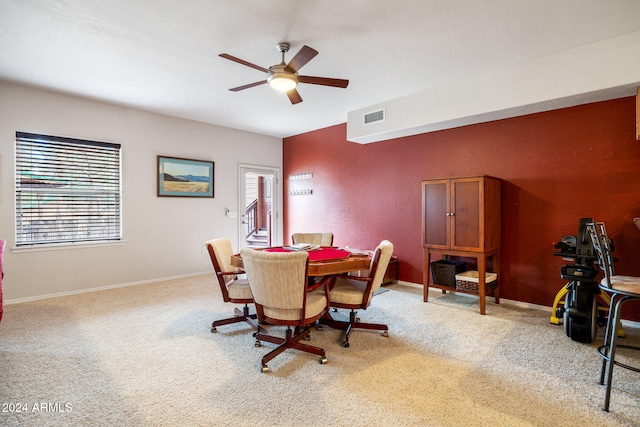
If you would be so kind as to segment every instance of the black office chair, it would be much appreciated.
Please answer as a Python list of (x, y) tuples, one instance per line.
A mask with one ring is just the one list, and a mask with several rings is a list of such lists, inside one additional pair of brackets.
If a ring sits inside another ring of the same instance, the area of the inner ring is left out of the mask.
[(640, 277), (616, 275), (613, 268), (613, 259), (611, 245), (603, 222), (588, 223), (587, 226), (600, 267), (604, 270), (604, 276), (598, 287), (611, 295), (609, 314), (603, 345), (598, 348), (598, 353), (603, 359), (600, 376), (599, 384), (606, 384), (606, 389), (603, 410), (608, 412), (611, 393), (613, 366), (619, 366), (640, 373), (640, 368), (623, 363), (615, 360), (616, 348), (623, 348), (640, 350), (640, 347), (622, 344), (618, 343), (618, 331), (620, 327), (622, 306), (629, 301), (640, 301)]

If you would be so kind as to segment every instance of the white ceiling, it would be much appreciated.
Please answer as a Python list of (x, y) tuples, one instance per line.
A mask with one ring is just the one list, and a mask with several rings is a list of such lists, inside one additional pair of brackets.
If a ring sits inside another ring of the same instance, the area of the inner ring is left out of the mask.
[[(227, 0), (0, 0), (0, 78), (35, 86), (160, 113), (280, 137), (285, 137), (345, 122), (349, 111), (592, 43), (640, 30), (640, 0)], [(292, 106), (286, 96), (264, 85), (233, 93), (227, 89), (266, 78), (261, 72), (218, 57), (224, 52), (266, 68), (281, 61), (275, 44), (286, 41), (292, 44), (287, 61), (305, 44), (318, 50), (320, 54), (301, 69), (299, 74), (349, 79), (351, 84), (345, 89), (302, 84), (298, 88), (304, 102)]]

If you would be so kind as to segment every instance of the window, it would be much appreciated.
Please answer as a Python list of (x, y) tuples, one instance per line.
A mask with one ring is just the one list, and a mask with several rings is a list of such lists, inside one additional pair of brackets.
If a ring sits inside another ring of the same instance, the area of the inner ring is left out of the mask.
[(121, 188), (120, 145), (20, 132), (16, 132), (16, 245), (20, 247), (59, 243), (94, 242), (121, 240)]

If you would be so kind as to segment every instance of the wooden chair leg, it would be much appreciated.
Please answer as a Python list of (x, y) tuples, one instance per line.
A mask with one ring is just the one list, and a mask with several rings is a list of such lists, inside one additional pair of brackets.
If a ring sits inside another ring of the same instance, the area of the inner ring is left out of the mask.
[(342, 346), (345, 347), (350, 347), (349, 340), (351, 332), (354, 328), (359, 329), (363, 329), (384, 331), (384, 335), (388, 337), (388, 326), (384, 324), (364, 323), (357, 320), (357, 312), (354, 310), (350, 310), (349, 321), (340, 321), (335, 319), (328, 313), (320, 319), (320, 324), (329, 326), (334, 329), (340, 329), (345, 331)]
[(270, 342), (279, 345), (268, 353), (262, 357), (262, 362), (263, 370), (267, 363), (288, 348), (294, 349), (321, 356), (323, 358), (325, 358), (325, 350), (322, 348), (309, 345), (304, 343), (300, 343), (299, 341), (304, 340), (308, 333), (310, 326), (300, 330), (297, 327), (295, 336), (292, 329), (289, 326), (286, 331), (285, 338), (278, 337), (261, 333), (256, 333), (256, 340)]
[(241, 312), (237, 307), (234, 310), (234, 317), (227, 318), (214, 321), (211, 325), (211, 332), (214, 333), (217, 331), (217, 327), (225, 325), (237, 323), (244, 322), (248, 323), (255, 331), (258, 331), (259, 327), (256, 314), (249, 314), (249, 308), (246, 304)]
[[(247, 304), (245, 304), (242, 311), (241, 316), (243, 317), (244, 321), (248, 323), (256, 332), (259, 331), (259, 324), (257, 320), (257, 314), (249, 314), (249, 308)], [(236, 307), (236, 311), (238, 311), (239, 313), (239, 311)]]
[[(279, 345), (267, 354), (263, 356), (262, 361), (262, 367), (266, 366), (268, 362), (274, 358), (285, 350), (290, 347), (289, 345), (291, 338), (291, 329), (287, 328), (286, 336), (284, 340), (280, 339), (281, 341)], [(271, 342), (275, 342), (270, 338), (278, 338), (276, 337), (271, 337), (265, 341)]]

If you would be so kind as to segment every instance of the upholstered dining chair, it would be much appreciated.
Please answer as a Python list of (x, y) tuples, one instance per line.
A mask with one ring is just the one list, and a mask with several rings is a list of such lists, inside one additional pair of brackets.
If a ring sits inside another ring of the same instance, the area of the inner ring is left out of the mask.
[(321, 323), (337, 329), (345, 330), (344, 339), (342, 343), (343, 347), (349, 347), (349, 335), (354, 328), (383, 331), (382, 336), (388, 336), (388, 326), (384, 324), (364, 323), (358, 318), (356, 310), (365, 310), (369, 307), (374, 294), (381, 286), (383, 279), (394, 249), (393, 244), (387, 240), (383, 240), (374, 251), (371, 261), (369, 270), (360, 272), (356, 275), (339, 275), (330, 290), (330, 307), (335, 308), (346, 309), (350, 310), (349, 321), (340, 321), (333, 318), (328, 314), (322, 319)]
[(260, 346), (261, 340), (279, 345), (262, 357), (262, 372), (269, 372), (268, 362), (285, 350), (290, 348), (320, 356), (319, 360), (322, 365), (327, 362), (324, 349), (299, 342), (308, 338), (309, 330), (328, 309), (328, 284), (332, 279), (325, 280), (311, 286), (307, 286), (308, 273), (308, 253), (303, 251), (297, 252), (277, 252), (259, 251), (252, 249), (242, 249), (241, 254), (244, 266), (254, 298), (260, 324), (279, 326), (286, 326), (285, 338), (264, 334), (262, 325), (256, 336), (256, 345)]
[(640, 365), (632, 366), (616, 360), (616, 348), (623, 348), (640, 351), (640, 347), (622, 344), (618, 344), (622, 305), (629, 301), (640, 301), (640, 277), (633, 276), (615, 275), (613, 264), (612, 247), (603, 222), (594, 222), (587, 225), (600, 268), (604, 271), (604, 277), (599, 284), (599, 288), (611, 295), (609, 309), (609, 313), (603, 345), (597, 349), (602, 361), (599, 383), (606, 386), (603, 410), (609, 411), (612, 383), (613, 366), (619, 366), (640, 373)]
[(293, 244), (306, 243), (329, 247), (333, 245), (333, 233), (327, 232), (319, 232), (317, 233), (293, 233), (292, 238)]
[(233, 254), (231, 242), (228, 238), (218, 238), (205, 242), (211, 260), (215, 276), (220, 288), (224, 302), (244, 305), (243, 310), (235, 308), (233, 317), (217, 320), (212, 323), (211, 328), (212, 333), (217, 332), (217, 327), (224, 325), (242, 322), (246, 322), (257, 332), (259, 328), (256, 320), (257, 314), (249, 314), (249, 304), (253, 304), (253, 296), (247, 279), (238, 278), (238, 274), (244, 274), (244, 271), (231, 267), (231, 257)]

